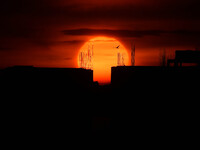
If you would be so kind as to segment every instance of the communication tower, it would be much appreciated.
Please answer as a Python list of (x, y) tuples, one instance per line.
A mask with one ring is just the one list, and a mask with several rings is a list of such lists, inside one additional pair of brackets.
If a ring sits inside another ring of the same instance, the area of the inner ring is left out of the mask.
[(120, 45), (115, 48), (118, 49), (117, 58), (117, 66), (125, 66), (124, 55), (121, 53), (120, 53), (119, 49)]
[(93, 67), (93, 44), (89, 43), (88, 48), (88, 50), (86, 52), (82, 51), (84, 52), (80, 52), (79, 57), (79, 64), (80, 68), (89, 69), (91, 69), (92, 71)]
[(131, 66), (135, 66), (135, 44), (133, 42), (131, 45)]
[(161, 50), (161, 66), (166, 66), (166, 49), (162, 49), (164, 50)]
[(117, 65), (120, 66), (121, 66), (121, 53), (118, 52), (117, 57)]
[(87, 69), (93, 69), (93, 44), (91, 43), (89, 43), (88, 47), (87, 60)]
[(84, 60), (85, 62), (85, 57), (84, 52), (80, 52), (79, 57), (79, 64), (80, 68), (85, 68), (85, 67), (84, 64), (85, 66)]

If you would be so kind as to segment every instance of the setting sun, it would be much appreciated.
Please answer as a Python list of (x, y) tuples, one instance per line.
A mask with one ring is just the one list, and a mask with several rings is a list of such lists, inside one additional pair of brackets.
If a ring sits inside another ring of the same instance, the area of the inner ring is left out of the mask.
[[(119, 65), (117, 64), (118, 54), (122, 57), (123, 61), (121, 65), (129, 65), (129, 56), (127, 51), (125, 47), (120, 42), (113, 38), (103, 37), (97, 37), (95, 38), (94, 38), (85, 43), (81, 48), (79, 52), (79, 54), (83, 52), (86, 53), (88, 52), (88, 48), (89, 48), (91, 44), (93, 48), (92, 59), (91, 64), (92, 62), (92, 67), (94, 75), (93, 80), (99, 82), (99, 84), (105, 84), (110, 83), (111, 79), (111, 67)], [(79, 55), (78, 58), (78, 66), (81, 67), (80, 64)]]

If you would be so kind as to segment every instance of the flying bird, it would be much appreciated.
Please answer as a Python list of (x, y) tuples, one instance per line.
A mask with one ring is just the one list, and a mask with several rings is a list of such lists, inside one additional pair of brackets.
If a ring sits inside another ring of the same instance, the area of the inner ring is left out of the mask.
[(120, 45), (115, 48), (119, 49)]

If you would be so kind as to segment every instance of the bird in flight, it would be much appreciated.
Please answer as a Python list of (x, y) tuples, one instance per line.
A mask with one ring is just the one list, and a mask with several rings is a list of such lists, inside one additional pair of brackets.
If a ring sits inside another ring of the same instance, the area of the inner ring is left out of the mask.
[(115, 48), (119, 49), (120, 45)]

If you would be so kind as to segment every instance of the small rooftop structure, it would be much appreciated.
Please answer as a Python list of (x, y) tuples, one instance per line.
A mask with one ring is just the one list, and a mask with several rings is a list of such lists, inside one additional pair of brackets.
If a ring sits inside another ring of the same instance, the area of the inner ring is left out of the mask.
[(182, 66), (182, 63), (194, 63), (198, 65), (200, 64), (200, 51), (194, 50), (177, 50), (175, 53), (175, 59), (169, 59), (167, 64), (168, 64), (169, 67), (171, 63), (174, 63), (174, 66), (180, 66), (178, 65)]

